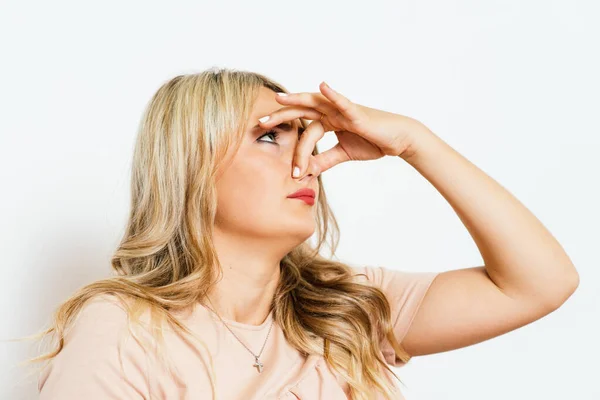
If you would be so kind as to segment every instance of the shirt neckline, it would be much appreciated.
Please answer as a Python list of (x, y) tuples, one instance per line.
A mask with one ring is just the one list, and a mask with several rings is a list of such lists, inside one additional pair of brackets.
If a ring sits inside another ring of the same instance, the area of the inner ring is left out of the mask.
[(224, 321), (229, 327), (233, 327), (246, 330), (257, 331), (261, 330), (267, 327), (271, 322), (273, 318), (273, 310), (270, 312), (264, 322), (259, 325), (247, 324), (225, 318), (221, 318), (212, 311), (202, 304), (198, 303), (210, 316), (215, 321), (222, 324)]

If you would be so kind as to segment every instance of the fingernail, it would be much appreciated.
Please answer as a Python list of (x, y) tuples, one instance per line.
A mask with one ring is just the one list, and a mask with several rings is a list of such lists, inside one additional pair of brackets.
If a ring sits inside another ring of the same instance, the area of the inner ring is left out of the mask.
[(300, 169), (297, 165), (296, 167), (294, 167), (293, 173), (293, 177), (299, 177), (300, 173)]
[(283, 92), (277, 92), (277, 95), (280, 96), (288, 96), (288, 94)]
[(259, 120), (262, 124), (263, 123), (267, 121), (268, 119), (269, 121), (270, 116), (265, 116), (261, 118), (259, 118)]

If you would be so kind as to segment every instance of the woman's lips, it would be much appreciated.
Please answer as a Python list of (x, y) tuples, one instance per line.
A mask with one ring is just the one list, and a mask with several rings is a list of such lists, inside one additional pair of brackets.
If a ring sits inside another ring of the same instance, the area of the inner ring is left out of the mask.
[(296, 197), (291, 197), (291, 199), (297, 199), (301, 200), (310, 205), (313, 205), (315, 201), (315, 198), (310, 196), (300, 196)]
[(305, 196), (309, 196), (314, 198), (316, 195), (315, 191), (313, 189), (307, 188), (302, 188), (289, 195), (288, 197), (294, 197)]
[(289, 194), (288, 198), (297, 199), (301, 200), (310, 205), (314, 205), (315, 199), (316, 194), (314, 190), (307, 188), (303, 188), (290, 195)]

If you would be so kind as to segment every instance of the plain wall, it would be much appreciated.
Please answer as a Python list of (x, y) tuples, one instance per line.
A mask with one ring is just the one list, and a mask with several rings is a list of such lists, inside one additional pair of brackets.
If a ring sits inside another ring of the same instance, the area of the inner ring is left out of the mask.
[[(600, 106), (599, 3), (592, 1), (371, 1), (365, 2), (191, 1), (3, 2), (0, 14), (1, 69), (0, 112), (0, 239), (2, 288), (0, 292), (0, 340), (39, 332), (58, 304), (83, 285), (110, 275), (110, 259), (124, 229), (129, 203), (129, 170), (137, 127), (144, 107), (161, 84), (179, 74), (197, 72), (213, 66), (253, 70), (275, 78), (294, 92), (316, 92), (322, 80), (357, 103), (416, 118), (510, 191), (538, 217), (564, 247), (580, 273), (580, 288), (561, 308), (534, 323), (494, 339), (459, 350), (415, 358), (397, 373), (410, 388), (403, 390), (408, 400), (599, 399), (600, 267), (596, 251), (599, 241)], [(481, 265), (483, 260), (469, 234), (446, 201), (419, 173), (401, 159), (391, 157), (374, 161), (345, 163), (323, 173), (326, 189), (341, 228), (339, 260), (411, 271), (441, 271)], [(35, 399), (36, 379), (27, 379), (16, 363), (36, 353), (29, 343), (0, 342), (0, 399)], [(331, 132), (318, 144), (321, 152), (334, 145), (336, 137)]]

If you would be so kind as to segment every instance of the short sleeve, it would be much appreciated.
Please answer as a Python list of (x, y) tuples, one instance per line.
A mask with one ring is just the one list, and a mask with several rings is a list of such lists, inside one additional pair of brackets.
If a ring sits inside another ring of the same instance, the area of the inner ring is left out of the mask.
[(70, 400), (75, 399), (96, 400), (105, 399), (149, 399), (148, 368), (145, 353), (143, 349), (128, 332), (127, 323), (127, 314), (116, 298), (109, 295), (100, 295), (84, 305), (66, 336), (63, 349), (43, 368), (38, 381), (38, 390), (41, 400), (52, 399)]
[[(391, 312), (391, 321), (393, 326), (395, 337), (400, 344), (408, 332), (414, 318), (431, 284), (439, 272), (411, 272), (389, 269), (382, 267), (374, 267), (364, 266), (362, 267), (352, 267), (355, 273), (365, 274), (368, 282), (374, 286), (379, 288), (386, 296), (390, 304)], [(394, 366), (399, 367), (405, 364), (396, 354), (386, 338), (381, 344), (383, 353), (388, 364)]]

